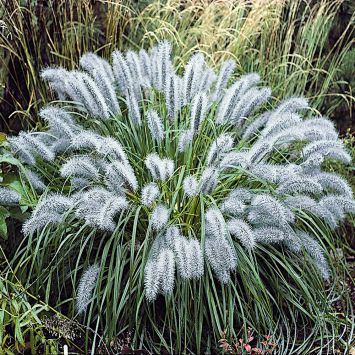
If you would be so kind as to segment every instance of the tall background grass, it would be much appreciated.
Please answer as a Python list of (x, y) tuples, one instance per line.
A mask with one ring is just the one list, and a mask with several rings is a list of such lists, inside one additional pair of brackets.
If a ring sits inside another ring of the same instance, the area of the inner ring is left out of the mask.
[[(252, 71), (258, 72), (264, 83), (272, 88), (275, 101), (288, 96), (302, 95), (310, 99), (313, 109), (334, 119), (343, 135), (348, 131), (346, 142), (354, 155), (354, 139), (351, 133), (355, 130), (354, 115), (354, 6), (351, 1), (337, 0), (304, 1), (300, 0), (211, 1), (205, 0), (159, 1), (69, 0), (29, 1), (7, 0), (0, 5), (0, 131), (13, 133), (24, 127), (42, 125), (37, 116), (38, 110), (54, 97), (39, 77), (40, 70), (49, 65), (61, 65), (69, 69), (78, 67), (79, 57), (87, 51), (93, 51), (108, 58), (113, 49), (150, 47), (163, 38), (172, 42), (178, 65), (182, 66), (196, 49), (203, 51), (210, 62), (217, 67), (222, 60), (233, 58), (237, 63), (236, 75)], [(184, 288), (171, 300), (159, 305), (172, 311), (167, 316), (159, 319), (159, 329), (147, 329), (145, 322), (157, 317), (155, 308), (146, 308), (141, 299), (131, 297), (131, 290), (125, 288), (127, 278), (138, 280), (142, 278), (139, 266), (143, 255), (136, 252), (124, 269), (129, 271), (127, 275), (109, 273), (112, 280), (120, 285), (120, 290), (107, 296), (106, 303), (119, 303), (113, 308), (108, 307), (97, 324), (110, 337), (133, 328), (139, 330), (132, 337), (137, 347), (150, 340), (157, 351), (162, 348), (170, 350), (176, 339), (169, 339), (169, 329), (174, 329), (180, 351), (201, 351), (200, 344), (204, 342), (204, 349), (216, 349), (218, 339), (215, 335), (227, 328), (230, 338), (246, 334), (248, 324), (256, 324), (266, 333), (272, 327), (280, 329), (287, 322), (280, 317), (279, 324), (274, 324), (275, 314), (265, 312), (271, 299), (274, 311), (283, 306), (282, 296), (294, 302), (299, 297), (299, 303), (289, 310), (296, 317), (282, 331), (290, 336), (277, 340), (280, 350), (289, 348), (296, 353), (318, 351), (322, 347), (331, 352), (337, 346), (346, 348), (353, 331), (349, 321), (353, 312), (344, 282), (346, 277), (353, 277), (351, 265), (345, 261), (352, 256), (354, 221), (350, 220), (333, 235), (318, 226), (327, 246), (331, 250), (334, 272), (337, 276), (332, 286), (317, 285), (322, 296), (318, 298), (309, 294), (308, 285), (317, 280), (299, 280), (297, 265), (292, 263), (282, 264), (272, 257), (277, 251), (268, 252), (270, 258), (263, 261), (263, 273), (270, 273), (270, 286), (278, 290), (279, 299), (259, 280), (253, 264), (245, 263), (249, 268), (238, 270), (238, 286), (225, 288), (219, 296), (212, 278), (208, 283), (212, 289), (206, 290), (196, 285)], [(31, 290), (42, 295), (46, 303), (54, 305), (58, 293), (68, 295), (82, 272), (74, 266), (80, 260), (89, 262), (89, 256), (83, 253), (87, 242), (92, 253), (96, 253), (103, 245), (94, 245), (90, 233), (83, 243), (71, 235), (73, 250), (80, 250), (80, 259), (73, 258), (70, 251), (58, 249), (56, 265), (45, 276), (42, 266), (48, 264), (47, 248), (45, 233), (39, 238), (36, 258), (32, 260), (31, 249), (21, 256), (21, 264), (11, 266), (17, 272), (16, 267), (31, 267), (31, 274), (36, 282)], [(51, 286), (51, 279), (69, 259), (74, 271), (62, 285)], [(119, 246), (112, 236), (110, 240), (125, 261), (136, 246), (128, 243)], [(341, 320), (327, 305), (342, 298), (344, 316)], [(300, 296), (282, 275), (291, 270), (295, 275), (293, 282), (304, 291)], [(196, 291), (201, 303), (185, 302), (174, 308), (180, 299), (190, 299)], [(300, 332), (295, 319), (306, 319), (308, 314), (311, 323), (304, 322), (305, 334)], [(354, 167), (340, 171), (355, 184)], [(69, 300), (57, 306), (62, 311), (74, 312)], [(326, 304), (327, 314), (318, 314), (319, 305), (314, 303), (318, 299)], [(19, 231), (13, 227), (11, 239), (21, 239)], [(208, 329), (201, 328), (200, 319), (208, 319)], [(331, 338), (344, 331), (339, 344)], [(339, 248), (345, 249), (345, 256), (339, 256)], [(314, 327), (310, 335), (306, 333), (310, 324)], [(340, 170), (340, 166), (332, 165), (330, 169)], [(235, 328), (236, 324), (244, 324), (243, 329)], [(248, 260), (240, 249), (240, 258)], [(133, 321), (129, 313), (136, 309)], [(0, 265), (9, 270), (7, 261)], [(257, 257), (266, 257), (266, 250)], [(252, 293), (259, 286), (260, 294)], [(20, 282), (14, 286), (23, 290)], [(103, 321), (111, 318), (112, 325)], [(7, 244), (2, 246), (11, 254)], [(194, 341), (196, 348), (188, 349)], [(61, 246), (58, 239), (54, 248)], [(234, 312), (235, 318), (227, 316)], [(8, 273), (2, 277), (8, 280)], [(17, 243), (12, 244), (13, 251)]]
[(161, 1), (127, 1), (103, 0), (53, 1), (6, 0), (0, 8), (0, 15), (5, 27), (1, 32), (0, 38), (1, 90), (0, 112), (3, 130), (18, 129), (20, 122), (25, 120), (35, 124), (39, 107), (50, 98), (48, 89), (39, 79), (39, 70), (49, 65), (62, 65), (68, 68), (77, 67), (80, 55), (87, 51), (95, 51), (107, 57), (115, 47), (149, 47), (159, 39), (168, 39), (174, 43), (175, 52), (183, 63), (195, 49), (203, 50), (215, 65), (225, 58), (234, 58), (238, 64), (238, 73), (257, 71), (265, 83), (273, 87), (275, 97), (284, 97), (290, 95), (303, 95), (311, 99), (312, 107), (336, 120), (343, 133), (350, 127), (355, 128), (352, 118), (354, 111), (353, 85), (355, 52), (354, 45), (354, 3), (350, 0), (330, 0), (308, 1), (303, 0), (211, 1), (207, 0)]

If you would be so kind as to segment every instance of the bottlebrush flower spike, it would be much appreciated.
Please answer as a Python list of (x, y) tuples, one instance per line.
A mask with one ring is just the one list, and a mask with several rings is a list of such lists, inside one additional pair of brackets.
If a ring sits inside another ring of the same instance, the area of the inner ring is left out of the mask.
[(78, 71), (71, 71), (67, 76), (65, 83), (66, 93), (69, 98), (76, 102), (80, 104), (80, 108), (84, 109), (91, 115), (97, 118), (102, 118), (100, 119), (105, 120), (109, 118), (109, 108), (102, 93), (100, 89), (93, 79), (86, 73)]
[(161, 142), (161, 141), (164, 137), (164, 127), (162, 122), (161, 119), (156, 111), (152, 110), (150, 110), (147, 114), (148, 127), (151, 133), (153, 139), (159, 143)]
[(84, 220), (86, 224), (104, 231), (112, 231), (115, 229), (116, 225), (114, 218), (117, 214), (128, 207), (128, 203), (125, 197), (115, 195), (104, 188), (100, 187), (95, 187), (83, 192), (79, 192), (75, 197), (76, 201), (76, 206), (75, 213), (77, 217)]
[(171, 177), (174, 171), (174, 162), (172, 159), (164, 158), (160, 158), (157, 154), (153, 153), (154, 154), (149, 154), (145, 160), (145, 164), (148, 169), (152, 175), (153, 179), (157, 180), (164, 181), (170, 177)]
[(86, 53), (81, 57), (80, 62), (81, 67), (89, 73), (93, 78), (104, 98), (109, 109), (114, 115), (121, 114), (121, 112), (115, 92), (113, 71), (111, 67), (107, 61), (97, 55), (93, 53)]
[(60, 172), (63, 177), (79, 177), (86, 178), (94, 180), (99, 176), (99, 170), (96, 163), (94, 159), (88, 156), (73, 156), (66, 161), (62, 166)]
[(121, 179), (131, 190), (136, 191), (138, 188), (138, 182), (133, 169), (129, 164), (125, 164), (119, 161), (116, 161), (107, 166), (106, 171), (106, 176), (108, 176), (110, 180), (111, 179)]
[[(20, 170), (41, 196), (23, 227), (24, 234), (33, 234), (49, 225), (74, 235), (85, 224), (108, 234), (117, 233), (124, 227), (124, 238), (129, 238), (131, 228), (137, 228), (135, 236), (149, 248), (144, 272), (145, 296), (152, 302), (159, 294), (170, 295), (174, 288), (175, 268), (183, 280), (201, 277), (206, 263), (222, 283), (227, 283), (237, 264), (235, 244), (251, 250), (259, 244), (287, 247), (291, 253), (306, 252), (313, 260), (324, 279), (331, 277), (322, 248), (304, 224), (304, 216), (320, 219), (333, 230), (347, 215), (355, 213), (355, 204), (351, 188), (347, 182), (336, 174), (325, 170), (328, 158), (349, 164), (351, 159), (332, 122), (321, 116), (312, 116), (305, 98), (289, 97), (270, 110), (265, 110), (264, 102), (271, 96), (271, 90), (259, 86), (260, 77), (257, 73), (246, 74), (232, 81), (235, 63), (229, 60), (223, 63), (218, 74), (208, 66), (202, 53), (196, 53), (189, 59), (182, 76), (174, 68), (171, 57), (171, 45), (164, 40), (150, 50), (130, 51), (125, 54), (114, 50), (111, 64), (92, 53), (85, 54), (79, 63), (85, 71), (45, 68), (41, 75), (62, 100), (71, 100), (46, 106), (39, 113), (49, 126), (46, 132), (23, 132), (7, 139), (8, 147), (23, 165)], [(19, 202), (19, 195), (2, 186), (2, 204)], [(122, 216), (127, 217), (124, 225), (118, 224)], [(188, 236), (183, 236), (180, 230), (185, 230)], [(71, 219), (66, 225), (66, 216)]]
[(20, 199), (20, 195), (15, 191), (9, 188), (5, 187), (0, 187), (0, 201), (1, 205), (15, 205), (19, 203)]
[(35, 172), (29, 169), (25, 169), (24, 172), (24, 176), (29, 182), (34, 189), (40, 192), (42, 192), (46, 189), (46, 185), (40, 176)]
[(212, 269), (221, 283), (225, 284), (230, 281), (230, 272), (236, 268), (237, 263), (237, 259), (234, 248), (226, 238), (221, 236), (217, 237), (213, 236), (208, 236), (205, 241), (205, 254), (210, 265)]
[(219, 172), (217, 168), (207, 166), (203, 172), (202, 175), (200, 183), (200, 189), (203, 193), (208, 194), (209, 194), (214, 190), (218, 183), (218, 176)]
[(112, 66), (115, 79), (118, 87), (122, 93), (126, 94), (128, 89), (133, 89), (133, 81), (128, 64), (122, 53), (117, 50), (113, 52), (112, 57)]
[(235, 62), (232, 60), (227, 60), (222, 64), (218, 77), (214, 92), (212, 97), (213, 101), (219, 101), (222, 96), (223, 98), (223, 92), (226, 87), (235, 68)]
[(180, 134), (178, 146), (178, 150), (179, 152), (183, 152), (187, 146), (187, 145), (191, 143), (193, 139), (194, 133), (192, 130), (182, 130)]
[(99, 265), (95, 264), (88, 267), (81, 277), (77, 291), (76, 308), (79, 314), (85, 312), (87, 308), (90, 303), (92, 297), (92, 293), (96, 285), (98, 276), (100, 271)]
[(33, 211), (31, 217), (24, 223), (23, 228), (24, 235), (28, 235), (40, 230), (50, 223), (55, 225), (63, 222), (65, 213), (67, 210), (73, 206), (73, 199), (68, 197), (57, 194), (52, 195), (44, 196), (37, 205)]
[(236, 81), (226, 92), (222, 99), (218, 109), (216, 122), (220, 124), (230, 121), (236, 108), (239, 108), (238, 103), (241, 100), (238, 98), (242, 97), (243, 99), (243, 94), (250, 88), (257, 84), (260, 79), (259, 74), (253, 73), (242, 76), (240, 80)]
[(191, 131), (193, 131), (195, 135), (199, 130), (208, 108), (208, 99), (206, 94), (204, 93), (198, 93), (194, 98), (192, 102), (191, 109)]
[(229, 221), (228, 220), (227, 226), (229, 233), (239, 239), (241, 243), (245, 248), (250, 249), (254, 248), (255, 244), (255, 239), (250, 225), (246, 223), (241, 219), (234, 218)]
[(188, 240), (181, 235), (177, 235), (173, 240), (173, 249), (179, 273), (181, 277), (186, 279), (199, 278), (203, 273), (203, 256), (201, 248), (199, 242), (196, 240)]
[(189, 197), (193, 197), (197, 195), (199, 191), (198, 190), (198, 183), (197, 179), (193, 176), (186, 176), (183, 182), (183, 187), (185, 194)]
[(40, 115), (48, 124), (51, 132), (58, 137), (64, 137), (70, 139), (76, 134), (78, 133), (79, 129), (76, 125), (74, 120), (70, 114), (63, 109), (52, 106), (48, 106), (40, 110)]
[(155, 208), (152, 213), (150, 220), (151, 220), (152, 228), (156, 231), (158, 231), (162, 229), (168, 222), (170, 213), (168, 208), (164, 205), (160, 204), (155, 207)]
[(165, 88), (165, 92), (167, 111), (168, 116), (172, 121), (174, 120), (177, 113), (180, 109), (182, 104), (182, 96), (181, 92), (182, 84), (182, 79), (175, 74), (170, 73), (170, 75), (168, 76)]
[(160, 193), (158, 186), (154, 183), (147, 183), (143, 188), (141, 194), (141, 200), (143, 205), (148, 206), (152, 205), (155, 200), (159, 197)]
[(201, 53), (197, 53), (191, 57), (186, 67), (183, 80), (184, 80), (184, 91), (183, 89), (184, 95), (183, 104), (185, 105), (189, 103), (192, 98), (196, 95), (198, 91), (202, 73), (205, 66), (204, 58)]
[(233, 137), (229, 134), (222, 134), (212, 143), (207, 156), (207, 165), (210, 165), (223, 156), (223, 152), (224, 153), (232, 149), (233, 145)]
[(66, 82), (65, 82), (68, 76), (69, 71), (65, 69), (60, 67), (56, 68), (52, 67), (54, 68), (45, 68), (41, 73), (41, 79), (46, 81), (48, 82), (51, 89), (57, 93), (59, 101), (60, 100), (64, 100), (67, 98), (66, 87)]

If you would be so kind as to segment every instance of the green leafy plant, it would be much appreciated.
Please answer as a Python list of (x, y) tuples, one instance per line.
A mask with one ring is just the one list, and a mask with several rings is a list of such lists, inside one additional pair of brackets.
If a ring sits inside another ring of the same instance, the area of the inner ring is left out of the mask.
[[(37, 301), (32, 295), (27, 292), (23, 286), (18, 280), (14, 282), (10, 281), (11, 277), (10, 275), (11, 271), (7, 272), (1, 271), (0, 276), (0, 347), (3, 354), (10, 354), (19, 353), (29, 349), (32, 353), (36, 353), (40, 348), (45, 350), (45, 354), (58, 351), (55, 341), (47, 340), (44, 333), (45, 328), (42, 317), (49, 312), (49, 307), (43, 303)], [(7, 260), (1, 248), (2, 260)]]

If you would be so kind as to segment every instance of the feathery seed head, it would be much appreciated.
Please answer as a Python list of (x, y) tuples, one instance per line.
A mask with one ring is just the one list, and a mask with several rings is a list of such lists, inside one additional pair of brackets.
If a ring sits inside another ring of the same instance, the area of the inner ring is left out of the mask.
[(77, 291), (76, 308), (79, 314), (85, 312), (87, 308), (90, 303), (92, 297), (92, 293), (96, 285), (98, 276), (100, 271), (99, 265), (95, 264), (88, 267), (81, 277)]
[(155, 231), (158, 231), (165, 227), (169, 220), (170, 214), (170, 212), (166, 205), (160, 204), (158, 204), (154, 209), (151, 216), (150, 220), (152, 227)]
[(197, 195), (199, 191), (198, 190), (198, 182), (195, 176), (186, 176), (183, 182), (183, 187), (185, 194), (189, 197), (193, 197)]
[(161, 119), (156, 111), (152, 110), (150, 110), (147, 114), (148, 127), (151, 133), (153, 139), (160, 143), (161, 141), (164, 137), (164, 127)]
[(152, 205), (155, 200), (159, 197), (160, 193), (159, 189), (156, 183), (147, 183), (143, 188), (141, 194), (141, 200), (143, 205), (148, 206)]
[(213, 164), (222, 157), (223, 153), (227, 152), (232, 149), (233, 145), (233, 139), (231, 135), (229, 134), (222, 134), (211, 144), (207, 157), (207, 165), (209, 165)]
[(20, 200), (20, 195), (15, 191), (9, 188), (5, 187), (0, 187), (0, 204), (5, 205), (11, 205), (18, 204)]

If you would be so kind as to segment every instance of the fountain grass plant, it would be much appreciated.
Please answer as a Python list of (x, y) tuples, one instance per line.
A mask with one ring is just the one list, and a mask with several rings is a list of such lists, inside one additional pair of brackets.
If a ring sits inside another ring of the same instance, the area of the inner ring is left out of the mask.
[[(113, 52), (112, 64), (89, 52), (79, 60), (83, 71), (60, 68), (46, 68), (41, 75), (60, 99), (41, 109), (40, 116), (49, 125), (46, 131), (23, 132), (8, 139), (7, 147), (16, 158), (24, 190), (10, 203), (28, 207), (32, 210), (23, 226), (24, 237), (11, 262), (17, 276), (30, 290), (71, 318), (77, 318), (109, 340), (129, 330), (135, 347), (155, 352), (165, 350), (173, 353), (215, 351), (221, 334), (227, 330), (233, 339), (253, 328), (257, 334), (272, 334), (280, 353), (308, 353), (317, 349), (335, 350), (335, 346), (348, 347), (353, 330), (351, 321), (352, 307), (341, 280), (346, 272), (344, 262), (335, 258), (339, 241), (332, 232), (348, 213), (353, 213), (355, 208), (351, 187), (337, 174), (324, 171), (325, 164), (335, 160), (350, 164), (351, 157), (338, 137), (333, 124), (323, 116), (312, 116), (306, 98), (291, 97), (274, 106), (270, 99), (272, 90), (258, 86), (259, 76), (253, 72), (231, 81), (235, 65), (232, 59), (224, 62), (217, 73), (209, 66), (201, 53), (194, 53), (184, 70), (175, 71), (171, 58), (171, 45), (163, 41), (149, 51)], [(346, 316), (338, 318), (331, 303), (340, 297), (343, 301)], [(7, 203), (8, 190), (3, 190), (3, 204)], [(93, 340), (93, 344), (100, 345), (100, 338)]]

